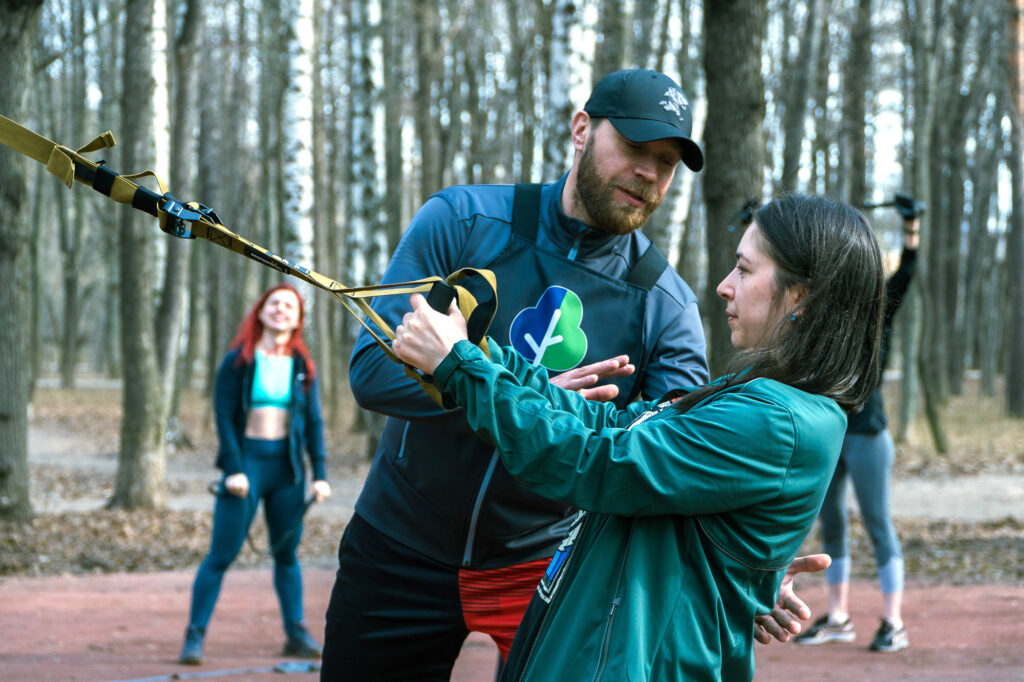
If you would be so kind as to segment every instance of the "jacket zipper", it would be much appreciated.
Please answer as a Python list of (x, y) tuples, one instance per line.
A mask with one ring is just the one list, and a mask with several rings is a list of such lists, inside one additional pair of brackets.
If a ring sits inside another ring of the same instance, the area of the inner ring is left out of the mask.
[(471, 565), (476, 527), (486, 492), (494, 471), (496, 467), (499, 455), (496, 449), (493, 453), (486, 472), (482, 481), (478, 489), (477, 495), (472, 512), (463, 555), (462, 566), (467, 568)]
[(576, 260), (580, 246), (584, 238), (589, 231), (587, 228), (583, 228), (577, 235), (567, 255), (567, 260)]
[(660, 412), (660, 410), (647, 410), (640, 414), (634, 421), (629, 424), (626, 428), (628, 430), (632, 429), (633, 427), (646, 421)]
[[(295, 373), (292, 383), (292, 393), (289, 408), (288, 432), (287, 437), (289, 459), (293, 472), (294, 483), (297, 484), (303, 481), (304, 467), (301, 450), (293, 446), (297, 445), (293, 441), (292, 425), (296, 423), (298, 404), (298, 395), (297, 391), (302, 390), (302, 382), (305, 377), (304, 372)], [(296, 451), (298, 451), (298, 457), (296, 457)]]
[(626, 547), (621, 558), (619, 571), (614, 594), (605, 628), (601, 652), (594, 678), (594, 682), (599, 682), (602, 678), (605, 670), (610, 649), (610, 642), (616, 610), (622, 600), (621, 590), (624, 568), (628, 555), (632, 539), (633, 524), (631, 519), (629, 534)]
[[(563, 593), (561, 587), (564, 583), (564, 578), (569, 576), (566, 572), (563, 580), (559, 582), (559, 587), (552, 596), (541, 617), (540, 623), (532, 640), (527, 654), (523, 660), (521, 671), (517, 677), (517, 682), (523, 681), (537, 647), (538, 642), (544, 633), (548, 622), (548, 618), (557, 599), (560, 600)], [(582, 522), (577, 538), (577, 542), (583, 539), (593, 515), (588, 513)], [(567, 572), (580, 545), (575, 543), (561, 570)]]

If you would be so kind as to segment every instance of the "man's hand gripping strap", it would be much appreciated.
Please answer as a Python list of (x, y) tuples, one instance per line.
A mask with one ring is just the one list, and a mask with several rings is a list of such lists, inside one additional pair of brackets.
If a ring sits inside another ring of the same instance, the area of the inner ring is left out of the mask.
[[(496, 313), (497, 302), (496, 279), (492, 271), (482, 269), (464, 268), (454, 273), (447, 278), (433, 283), (427, 296), (427, 301), (435, 310), (447, 314), (452, 298), (466, 320), (468, 340), (479, 347), (489, 358), (489, 350), (486, 340), (486, 333)], [(432, 376), (424, 374), (406, 364), (404, 368), (407, 375), (418, 383), (433, 400), (445, 409), (451, 409), (455, 406), (447, 401), (433, 382)], [(481, 278), (489, 290), (490, 296), (480, 303), (466, 287), (455, 283), (465, 278), (474, 276)]]

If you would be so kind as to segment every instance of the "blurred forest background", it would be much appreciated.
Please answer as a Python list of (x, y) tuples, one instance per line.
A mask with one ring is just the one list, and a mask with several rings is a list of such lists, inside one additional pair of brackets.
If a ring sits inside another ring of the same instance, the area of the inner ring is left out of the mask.
[[(924, 410), (936, 453), (947, 450), (945, 407), (970, 376), (1012, 416), (1024, 416), (1024, 0), (491, 0), (282, 0), (0, 0), (0, 113), (74, 149), (105, 130), (113, 130), (119, 145), (94, 155), (122, 174), (154, 168), (177, 198), (214, 207), (224, 225), (253, 242), (351, 286), (376, 283), (413, 212), (429, 194), (449, 184), (556, 180), (570, 165), (569, 122), (598, 76), (635, 65), (675, 76), (696, 107), (696, 135), (706, 154), (706, 170), (695, 175), (680, 167), (670, 195), (645, 229), (702, 299), (712, 365), (720, 368), (729, 352), (728, 329), (713, 287), (730, 266), (740, 235), (732, 217), (747, 202), (791, 190), (827, 194), (863, 207), (889, 202), (898, 190), (924, 201), (922, 260), (911, 298), (898, 317), (893, 367), (906, 379), (889, 409), (899, 441), (916, 411)], [(109, 505), (115, 508), (159, 508), (163, 503), (166, 448), (185, 435), (177, 425), (183, 389), (212, 383), (213, 372), (246, 306), (281, 274), (207, 243), (168, 238), (150, 217), (78, 187), (70, 192), (42, 168), (0, 147), (0, 272), (0, 345), (0, 519), (31, 516), (26, 455), (27, 410), (41, 376), (56, 376), (65, 389), (87, 374), (123, 379), (118, 475)], [(323, 293), (308, 290), (308, 338), (323, 378), (328, 414), (350, 409), (345, 366), (358, 323)], [(891, 208), (868, 209), (879, 239), (896, 264), (901, 221)], [(356, 423), (372, 432), (378, 419), (362, 414)]]

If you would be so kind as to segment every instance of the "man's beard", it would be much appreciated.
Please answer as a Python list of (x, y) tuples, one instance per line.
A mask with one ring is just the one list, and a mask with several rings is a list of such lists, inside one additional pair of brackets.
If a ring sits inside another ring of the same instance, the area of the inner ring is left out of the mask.
[[(581, 154), (576, 183), (576, 197), (594, 224), (590, 227), (609, 234), (628, 234), (641, 227), (660, 204), (661, 200), (653, 186), (638, 180), (625, 178), (616, 179), (613, 183), (607, 183), (600, 177), (593, 152), (593, 140), (589, 139), (585, 145)], [(618, 187), (642, 198), (646, 203), (644, 207), (639, 208), (614, 200), (613, 187)]]

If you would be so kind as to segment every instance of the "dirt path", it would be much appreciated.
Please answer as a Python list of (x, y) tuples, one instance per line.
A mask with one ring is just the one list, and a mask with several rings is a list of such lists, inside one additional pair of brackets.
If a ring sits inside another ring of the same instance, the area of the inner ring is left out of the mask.
[[(269, 670), (286, 660), (279, 656), (283, 638), (268, 571), (233, 571), (228, 574), (207, 643), (205, 664), (198, 668), (178, 666), (177, 661), (192, 576), (191, 572), (8, 579), (0, 583), (0, 679), (11, 681), (169, 680), (201, 675), (218, 680), (317, 680), (316, 673), (274, 673)], [(876, 626), (877, 595), (873, 583), (852, 584), (853, 619), (859, 633), (857, 643), (802, 647), (790, 644), (757, 647), (757, 680), (914, 680), (976, 682), (1004, 682), (1024, 680), (1024, 617), (1024, 589), (998, 586), (930, 587), (908, 586), (905, 616), (910, 632), (912, 648), (893, 654), (876, 654), (865, 649)], [(493, 679), (497, 651), (488, 639), (474, 635), (465, 645), (452, 679), (456, 682), (488, 682)], [(331, 570), (305, 570), (307, 610), (312, 625), (323, 612), (333, 578)], [(806, 592), (816, 610), (823, 605), (822, 590), (811, 586)]]

